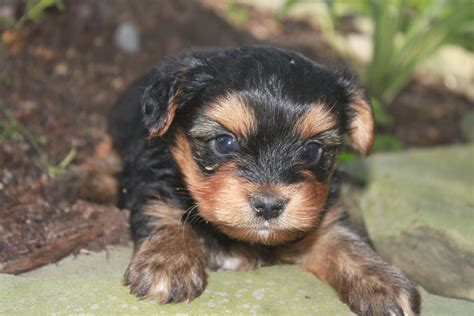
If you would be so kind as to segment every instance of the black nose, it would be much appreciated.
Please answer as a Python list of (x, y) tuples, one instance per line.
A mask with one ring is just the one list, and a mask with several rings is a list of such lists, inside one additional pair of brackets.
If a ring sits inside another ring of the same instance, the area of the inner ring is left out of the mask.
[(267, 220), (278, 217), (284, 210), (288, 201), (288, 200), (272, 193), (263, 193), (250, 197), (250, 203), (256, 215), (263, 218)]

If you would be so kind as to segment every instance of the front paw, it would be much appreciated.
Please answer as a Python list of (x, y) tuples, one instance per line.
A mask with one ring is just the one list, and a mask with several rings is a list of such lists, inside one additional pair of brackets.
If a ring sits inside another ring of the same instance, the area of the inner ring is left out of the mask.
[(420, 315), (421, 298), (419, 292), (414, 284), (406, 278), (404, 274), (396, 268), (392, 267), (386, 271), (378, 271), (373, 274), (362, 277), (358, 286), (349, 291), (348, 303), (352, 311), (360, 315), (370, 315), (376, 316), (380, 315), (395, 316), (405, 316)]
[(149, 252), (137, 253), (132, 260), (125, 274), (124, 283), (130, 287), (130, 292), (140, 298), (155, 298), (160, 304), (175, 303), (185, 301), (189, 302), (195, 298), (201, 295), (206, 285), (207, 276), (203, 264), (199, 258), (193, 257), (185, 253), (165, 253), (155, 252), (147, 251)]

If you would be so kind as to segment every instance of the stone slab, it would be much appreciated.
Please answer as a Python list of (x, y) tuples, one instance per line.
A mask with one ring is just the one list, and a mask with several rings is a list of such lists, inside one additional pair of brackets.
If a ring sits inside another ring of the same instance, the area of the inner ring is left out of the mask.
[[(279, 266), (263, 268), (250, 272), (210, 272), (209, 284), (202, 296), (190, 303), (186, 303), (162, 306), (151, 300), (140, 301), (128, 293), (128, 289), (121, 285), (122, 274), (128, 263), (132, 247), (111, 248), (106, 252), (68, 257), (57, 264), (47, 266), (29, 273), (18, 276), (0, 274), (0, 315), (44, 315), (49, 314), (62, 315), (66, 314), (85, 315), (123, 314), (158, 315), (343, 315), (352, 315), (348, 308), (339, 301), (333, 290), (310, 274), (302, 271), (297, 266)], [(474, 303), (460, 300), (438, 297), (423, 291), (424, 309), (426, 315), (474, 315)]]
[(474, 300), (474, 144), (469, 145), (409, 151), (392, 154), (375, 155), (365, 161), (352, 162), (343, 167), (357, 179), (368, 184), (359, 197), (359, 207), (369, 235), (377, 251), (388, 260), (398, 266), (407, 273), (416, 281), (430, 291), (437, 294)]

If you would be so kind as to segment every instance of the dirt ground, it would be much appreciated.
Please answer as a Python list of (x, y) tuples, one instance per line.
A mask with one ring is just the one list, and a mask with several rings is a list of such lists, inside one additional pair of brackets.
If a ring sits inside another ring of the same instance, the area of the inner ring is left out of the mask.
[[(65, 1), (65, 12), (50, 11), (40, 22), (26, 26), (26, 40), (17, 52), (0, 45), (0, 77), (10, 79), (0, 82), (0, 100), (12, 113), (14, 117), (39, 138), (49, 157), (57, 163), (74, 147), (77, 151), (77, 155), (70, 166), (58, 177), (50, 177), (39, 157), (28, 141), (18, 134), (0, 142), (0, 272), (18, 273), (61, 258), (70, 253), (103, 249), (106, 244), (129, 243), (127, 211), (116, 208), (118, 186), (113, 175), (120, 170), (120, 160), (113, 151), (106, 129), (106, 116), (120, 93), (129, 83), (165, 56), (172, 55), (190, 47), (210, 46), (233, 47), (257, 43), (268, 43), (296, 50), (320, 62), (335, 63), (339, 60), (324, 43), (320, 31), (301, 21), (276, 22), (268, 13), (252, 11), (248, 22), (239, 26), (222, 17), (222, 8), (213, 7), (210, 1), (203, 5), (194, 1), (157, 1), (93, 0), (87, 1)], [(459, 129), (459, 120), (463, 113), (474, 106), (463, 97), (452, 93), (437, 82), (413, 82), (397, 99), (388, 112), (394, 116), (394, 126), (383, 130), (399, 137), (406, 146), (430, 146), (463, 142)], [(138, 28), (142, 46), (137, 54), (125, 54), (113, 43), (114, 32), (119, 24), (125, 21), (131, 22)], [(6, 120), (0, 113), (0, 121)]]

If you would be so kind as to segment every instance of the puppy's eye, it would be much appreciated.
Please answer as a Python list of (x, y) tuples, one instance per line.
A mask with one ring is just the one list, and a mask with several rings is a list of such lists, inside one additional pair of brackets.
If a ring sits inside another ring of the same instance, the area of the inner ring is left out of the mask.
[(319, 143), (313, 141), (306, 144), (303, 155), (305, 160), (306, 160), (311, 163), (317, 163), (320, 159), (322, 155), (323, 149), (323, 145)]
[(235, 138), (229, 135), (222, 135), (211, 141), (212, 145), (217, 154), (225, 155), (229, 154), (233, 152), (237, 149), (237, 142)]

